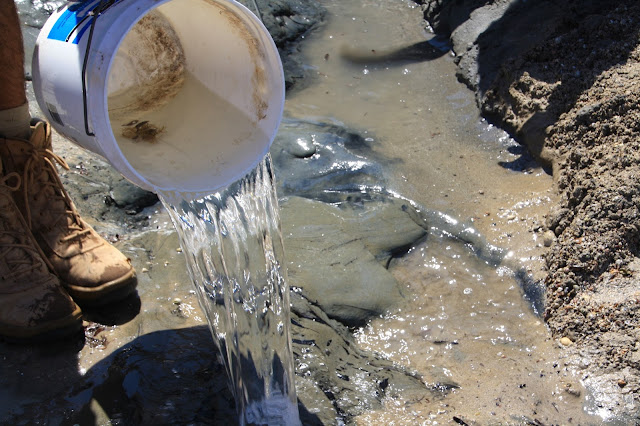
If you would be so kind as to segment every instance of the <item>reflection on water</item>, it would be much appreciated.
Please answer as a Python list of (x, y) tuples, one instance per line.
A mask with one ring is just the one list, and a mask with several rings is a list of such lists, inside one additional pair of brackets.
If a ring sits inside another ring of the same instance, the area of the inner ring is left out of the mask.
[(266, 156), (260, 165), (245, 177), (222, 191), (191, 202), (181, 201), (173, 194), (162, 194), (161, 198), (168, 210), (178, 233), (189, 271), (213, 335), (224, 361), (242, 424), (299, 424), (295, 389), (293, 379), (293, 364), (290, 339), (289, 295), (285, 269), (281, 266), (284, 258), (278, 208), (270, 157)]
[(326, 0), (321, 3), (329, 11), (323, 29), (307, 36), (301, 48), (313, 84), (287, 95), (286, 111), (294, 117), (310, 118), (327, 117), (359, 131), (368, 140), (377, 155), (385, 159), (387, 188), (432, 209), (473, 221), (473, 226), (495, 244), (513, 251), (515, 258), (522, 259), (538, 279), (542, 274), (542, 250), (540, 229), (555, 197), (551, 179), (523, 153), (515, 150), (517, 143), (504, 132), (480, 119), (473, 93), (456, 80), (455, 57), (449, 52), (440, 56), (441, 40), (424, 30), (422, 11), (413, 0)]
[(390, 424), (409, 424), (413, 421), (427, 422), (449, 420), (455, 415), (481, 422), (499, 422), (509, 418), (523, 421), (527, 418), (567, 422), (570, 417), (581, 425), (585, 418), (581, 412), (581, 387), (553, 356), (553, 344), (542, 321), (534, 314), (511, 270), (490, 265), (473, 254), (472, 247), (444, 233), (432, 232), (424, 242), (414, 248), (405, 256), (392, 262), (390, 270), (406, 289), (409, 301), (397, 310), (359, 330), (356, 336), (362, 347), (381, 353), (393, 360), (423, 374), (429, 374), (442, 383), (455, 383), (460, 387), (442, 403), (436, 404), (427, 402), (407, 405), (389, 400), (385, 412), (363, 416), (360, 420), (363, 424), (373, 424), (374, 416), (383, 415), (393, 420)]

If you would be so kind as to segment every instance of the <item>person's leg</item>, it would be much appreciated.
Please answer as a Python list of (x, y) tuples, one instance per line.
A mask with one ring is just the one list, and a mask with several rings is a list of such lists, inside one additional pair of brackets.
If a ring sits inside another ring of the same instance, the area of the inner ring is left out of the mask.
[(15, 203), (25, 218), (30, 231), (37, 241), (45, 259), (73, 299), (81, 305), (96, 305), (109, 303), (121, 299), (135, 290), (137, 283), (135, 272), (129, 260), (94, 231), (80, 216), (62, 185), (54, 163), (67, 167), (63, 160), (52, 153), (50, 124), (38, 119), (32, 127), (26, 100), (23, 64), (24, 54), (18, 16), (13, 0), (0, 0), (0, 72), (5, 73), (0, 81), (0, 157), (5, 173), (15, 173), (25, 177), (19, 196), (14, 195)]
[(0, 75), (2, 75), (2, 79), (0, 79), (0, 110), (14, 108), (22, 105), (26, 103), (24, 72), (24, 55), (22, 38), (18, 15), (15, 4), (13, 0), (0, 0), (0, 59)]
[(5, 139), (4, 143), (0, 142), (0, 156), (7, 171), (15, 172), (25, 177), (19, 196), (14, 197), (16, 204), (26, 219), (30, 229), (45, 257), (66, 290), (80, 306), (101, 305), (120, 300), (134, 291), (137, 285), (136, 275), (129, 259), (103, 238), (83, 220), (62, 184), (55, 165), (56, 162), (64, 168), (69, 169), (63, 159), (52, 152), (51, 127), (46, 121), (34, 120), (29, 140), (13, 139)]
[(30, 131), (29, 125), (30, 119), (25, 89), (24, 68), (24, 55), (21, 31), (15, 4), (13, 0), (0, 0), (0, 77), (0, 124), (0, 134), (6, 137), (13, 137), (28, 138)]
[[(52, 272), (14, 200), (13, 195), (21, 186), (21, 176), (17, 173), (7, 173), (3, 166), (4, 158), (0, 158), (0, 222), (0, 336), (21, 340), (49, 340), (79, 332), (82, 328), (81, 310), (64, 290), (59, 280)], [(28, 138), (31, 132), (29, 112), (25, 93), (23, 47), (18, 17), (13, 0), (0, 0), (0, 88), (0, 145), (6, 145), (8, 138)]]

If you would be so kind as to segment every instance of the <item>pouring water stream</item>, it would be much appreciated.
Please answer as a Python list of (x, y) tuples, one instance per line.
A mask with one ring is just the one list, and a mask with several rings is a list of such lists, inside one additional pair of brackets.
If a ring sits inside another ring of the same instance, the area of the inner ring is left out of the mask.
[(270, 157), (266, 156), (260, 164), (244, 178), (221, 191), (193, 201), (180, 200), (174, 193), (160, 193), (161, 200), (169, 212), (186, 256), (187, 267), (216, 343), (225, 364), (242, 424), (273, 424), (294, 425), (299, 424), (294, 380), (290, 333), (289, 298), (277, 200)]

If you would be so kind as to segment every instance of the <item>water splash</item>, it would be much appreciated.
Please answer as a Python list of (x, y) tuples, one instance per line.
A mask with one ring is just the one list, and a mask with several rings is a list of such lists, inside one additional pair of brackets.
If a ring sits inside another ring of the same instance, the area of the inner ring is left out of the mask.
[(193, 200), (189, 194), (164, 193), (159, 194), (173, 221), (186, 257), (188, 270), (196, 289), (200, 303), (225, 364), (240, 418), (240, 424), (268, 424), (299, 425), (290, 334), (289, 297), (276, 191), (270, 156), (267, 155), (257, 167), (242, 179), (219, 192)]

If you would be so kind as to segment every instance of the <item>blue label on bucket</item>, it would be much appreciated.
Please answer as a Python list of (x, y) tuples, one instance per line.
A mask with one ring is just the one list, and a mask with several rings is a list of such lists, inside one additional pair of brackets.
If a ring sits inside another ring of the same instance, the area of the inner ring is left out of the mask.
[(73, 3), (60, 15), (52, 27), (48, 35), (48, 39), (58, 40), (77, 44), (86, 30), (90, 27), (91, 23), (95, 18), (91, 12), (103, 3), (111, 5), (121, 0), (87, 0)]

